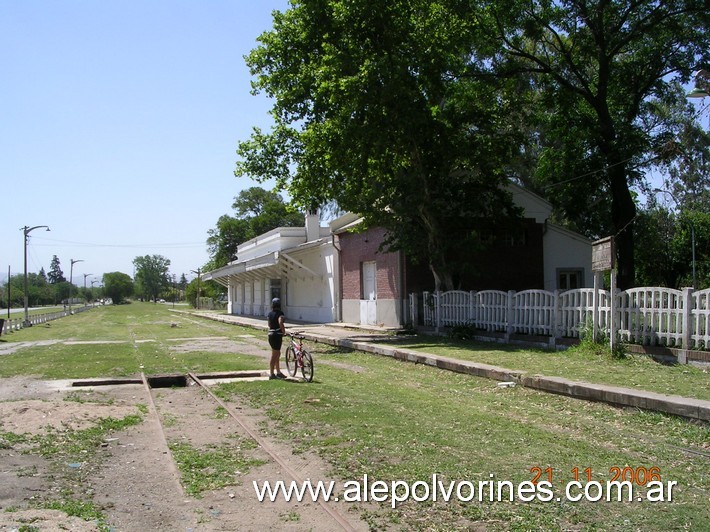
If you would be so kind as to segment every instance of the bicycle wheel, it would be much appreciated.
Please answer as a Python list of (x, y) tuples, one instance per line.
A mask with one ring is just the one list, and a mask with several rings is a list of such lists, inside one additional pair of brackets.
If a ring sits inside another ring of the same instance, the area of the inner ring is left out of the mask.
[(289, 345), (286, 350), (285, 357), (285, 361), (288, 373), (291, 377), (295, 376), (297, 368), (297, 364), (295, 355), (293, 350), (293, 346)]
[(310, 353), (304, 349), (302, 352), (302, 364), (301, 371), (304, 379), (308, 382), (312, 382), (314, 374), (314, 366), (312, 357)]

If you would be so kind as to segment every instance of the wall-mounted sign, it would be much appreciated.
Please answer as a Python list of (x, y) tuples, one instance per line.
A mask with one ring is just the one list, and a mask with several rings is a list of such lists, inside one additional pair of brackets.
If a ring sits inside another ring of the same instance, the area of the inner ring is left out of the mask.
[(614, 266), (614, 258), (615, 254), (613, 237), (608, 237), (595, 241), (592, 245), (592, 271), (596, 272), (613, 270)]

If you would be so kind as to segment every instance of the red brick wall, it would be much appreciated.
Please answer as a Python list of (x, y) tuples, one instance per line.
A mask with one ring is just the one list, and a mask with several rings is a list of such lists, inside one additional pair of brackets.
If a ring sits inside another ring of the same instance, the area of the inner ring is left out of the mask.
[[(525, 242), (516, 246), (493, 245), (475, 256), (473, 260), (474, 271), (458, 279), (461, 290), (513, 290), (540, 289), (544, 288), (544, 273), (542, 225), (537, 223), (532, 219), (525, 219), (524, 224)], [(434, 277), (427, 264), (412, 264), (407, 260), (406, 270), (407, 282), (407, 292), (434, 291)]]
[[(509, 247), (502, 245), (493, 246), (475, 257), (475, 271), (460, 280), (462, 290), (481, 290), (492, 289), (517, 291), (544, 287), (542, 226), (530, 218), (524, 221), (525, 244)], [(362, 233), (345, 233), (340, 235), (342, 294), (344, 300), (361, 299), (362, 295), (361, 264), (367, 261), (377, 261), (377, 297), (383, 299), (400, 299), (400, 266), (399, 253), (380, 252), (379, 247), (385, 236), (385, 230), (381, 228), (372, 228)], [(414, 265), (407, 261), (406, 268), (406, 293), (434, 290), (433, 276), (427, 264)]]
[(362, 233), (345, 233), (340, 235), (342, 294), (343, 299), (361, 299), (362, 295), (361, 264), (368, 261), (376, 261), (377, 273), (377, 298), (382, 299), (395, 299), (399, 297), (400, 289), (399, 275), (400, 269), (399, 253), (379, 251), (380, 244), (384, 241), (385, 231), (381, 228), (372, 228)]

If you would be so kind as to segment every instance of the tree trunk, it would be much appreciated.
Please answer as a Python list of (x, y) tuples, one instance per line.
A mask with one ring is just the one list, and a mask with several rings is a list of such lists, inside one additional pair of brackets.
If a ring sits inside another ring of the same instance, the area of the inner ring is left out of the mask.
[(605, 158), (607, 166), (607, 173), (611, 194), (611, 214), (616, 251), (617, 265), (617, 287), (624, 290), (635, 286), (633, 222), (636, 215), (636, 207), (628, 186), (627, 173), (626, 154), (618, 145), (618, 138), (614, 124), (605, 99), (601, 98), (597, 103), (596, 107), (601, 127), (600, 132), (600, 148)]
[(617, 287), (623, 290), (635, 287), (634, 241), (633, 232), (634, 219), (636, 215), (636, 207), (628, 187), (625, 165), (619, 164), (613, 165), (613, 161), (609, 161), (610, 165), (609, 175), (611, 184), (612, 200), (611, 210), (612, 220), (615, 232), (615, 241), (617, 257)]
[(453, 275), (446, 263), (446, 255), (442, 240), (447, 235), (443, 235), (435, 216), (431, 215), (428, 210), (428, 206), (424, 202), (419, 210), (419, 215), (426, 229), (427, 237), (428, 264), (434, 278), (435, 291), (447, 291), (453, 289)]
[(435, 284), (435, 291), (448, 291), (453, 290), (453, 278), (451, 272), (446, 271), (444, 268), (439, 267), (430, 260), (429, 266), (434, 278)]

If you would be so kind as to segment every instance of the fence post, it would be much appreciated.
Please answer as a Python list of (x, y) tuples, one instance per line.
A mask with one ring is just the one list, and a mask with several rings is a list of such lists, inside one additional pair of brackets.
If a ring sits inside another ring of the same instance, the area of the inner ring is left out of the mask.
[(476, 291), (470, 291), (469, 294), (468, 315), (467, 317), (468, 325), (473, 325), (476, 321), (475, 310), (475, 297)]
[(557, 289), (553, 291), (554, 296), (553, 305), (551, 318), (550, 323), (550, 327), (551, 327), (549, 344), (551, 348), (555, 349), (557, 344), (557, 340), (559, 333), (558, 322), (559, 324), (559, 317), (561, 302), (561, 291)]
[(435, 331), (438, 333), (440, 329), (440, 313), (441, 315), (440, 308), (440, 297), (441, 291), (434, 291), (434, 299), (435, 303), (434, 307), (435, 317)]
[(602, 272), (594, 272), (594, 284), (592, 308), (592, 327), (593, 341), (597, 342), (600, 326), (599, 309), (600, 303), (600, 296), (599, 292), (602, 287)]
[(617, 312), (621, 308), (617, 308), (617, 295), (618, 297), (616, 286), (616, 273), (614, 269), (612, 269), (610, 274), (611, 280), (611, 286), (610, 293), (611, 291), (610, 310), (610, 330), (609, 347), (613, 354), (617, 341), (616, 335), (618, 330), (616, 326), (617, 322), (616, 316)]
[(509, 343), (514, 331), (514, 297), (516, 292), (513, 289), (508, 292), (507, 302), (506, 325), (505, 342)]
[(691, 347), (693, 331), (692, 310), (693, 296), (694, 288), (689, 287), (682, 288), (683, 315), (682, 322), (682, 348), (678, 352), (678, 363), (683, 364), (687, 364), (687, 355)]
[(418, 293), (410, 293), (410, 318), (412, 327), (416, 327), (419, 323), (418, 298)]

